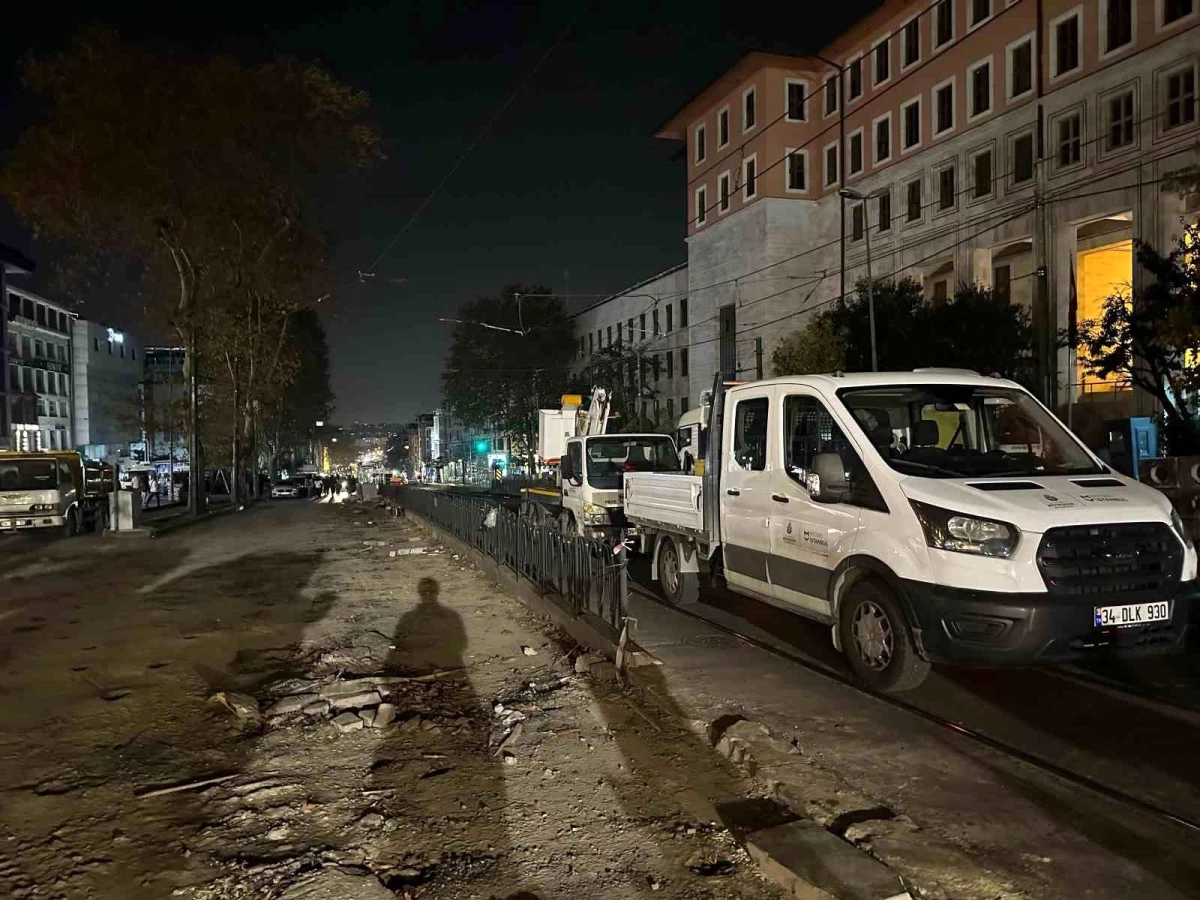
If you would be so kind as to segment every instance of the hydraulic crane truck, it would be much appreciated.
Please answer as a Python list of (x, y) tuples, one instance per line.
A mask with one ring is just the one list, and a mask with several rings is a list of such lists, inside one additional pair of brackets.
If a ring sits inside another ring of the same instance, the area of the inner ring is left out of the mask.
[(670, 436), (662, 434), (610, 434), (611, 403), (609, 391), (597, 386), (592, 392), (589, 406), (584, 411), (582, 397), (577, 394), (564, 395), (560, 409), (539, 409), (538, 454), (553, 470), (553, 484), (543, 488), (531, 487), (522, 491), (522, 515), (555, 519), (563, 533), (595, 538), (621, 539), (627, 527), (622, 508), (622, 488), (624, 475), (629, 472), (678, 472), (679, 466), (676, 448)]

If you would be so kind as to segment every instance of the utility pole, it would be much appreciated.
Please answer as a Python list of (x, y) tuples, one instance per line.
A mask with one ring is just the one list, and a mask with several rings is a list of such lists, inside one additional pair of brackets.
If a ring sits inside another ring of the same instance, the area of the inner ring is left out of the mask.
[[(1044, 199), (1044, 149), (1045, 145), (1044, 86), (1044, 64), (1046, 59), (1043, 20), (1043, 0), (1036, 0), (1035, 44), (1039, 53), (1035, 75), (1037, 114), (1034, 147), (1034, 212), (1033, 245), (1035, 265), (1035, 294), (1033, 314), (1038, 381), (1040, 397), (1051, 409), (1055, 408), (1057, 390), (1055, 364), (1051, 357), (1055, 343), (1053, 336), (1056, 319), (1049, 294), (1047, 263), (1047, 223)], [(1072, 389), (1068, 377), (1068, 392)]]
[(756, 374), (756, 380), (763, 380), (763, 342), (761, 337), (755, 337), (755, 344)]
[(871, 360), (871, 371), (877, 372), (878, 368), (873, 281), (871, 267), (870, 232), (868, 209), (868, 201), (877, 198), (889, 190), (885, 187), (879, 188), (865, 196), (858, 191), (850, 188), (843, 188), (838, 192), (843, 201), (848, 199), (856, 201), (862, 204), (863, 221), (863, 228), (865, 240), (867, 293), (868, 301), (869, 325)]

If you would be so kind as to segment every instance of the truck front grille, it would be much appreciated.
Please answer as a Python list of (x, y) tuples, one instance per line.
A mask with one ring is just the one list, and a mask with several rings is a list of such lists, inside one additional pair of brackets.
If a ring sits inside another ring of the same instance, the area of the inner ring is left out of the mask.
[(1076, 526), (1053, 528), (1045, 532), (1038, 550), (1037, 564), (1050, 594), (1081, 597), (1172, 589), (1179, 581), (1182, 572), (1183, 548), (1169, 527), (1160, 523), (1127, 523), (1123, 524)]

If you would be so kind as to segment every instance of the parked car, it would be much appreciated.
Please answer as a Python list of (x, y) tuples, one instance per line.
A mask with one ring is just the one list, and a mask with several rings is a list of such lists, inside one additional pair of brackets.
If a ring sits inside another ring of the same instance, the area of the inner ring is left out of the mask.
[(304, 496), (304, 486), (290, 479), (285, 479), (273, 483), (271, 490), (271, 499), (294, 498), (298, 498)]

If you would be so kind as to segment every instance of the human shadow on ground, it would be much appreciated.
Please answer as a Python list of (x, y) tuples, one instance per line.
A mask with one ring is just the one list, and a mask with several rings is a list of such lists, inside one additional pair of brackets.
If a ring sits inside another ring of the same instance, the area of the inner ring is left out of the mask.
[[(406, 827), (445, 836), (435, 850), (394, 845), (376, 864), (385, 864), (401, 874), (383, 879), (386, 886), (397, 891), (419, 886), (422, 897), (460, 897), (459, 884), (496, 889), (495, 897), (504, 896), (520, 883), (509, 861), (509, 842), (504, 817), (505, 779), (490, 745), (491, 706), (477, 695), (463, 665), (468, 643), (462, 616), (439, 600), (440, 583), (427, 576), (418, 582), (418, 604), (399, 619), (385, 670), (389, 674), (434, 677), (402, 685), (396, 694), (397, 722), (386, 731), (372, 764), (368, 788), (388, 794), (382, 805), (389, 816), (404, 820)], [(534, 895), (516, 893), (513, 900)]]

